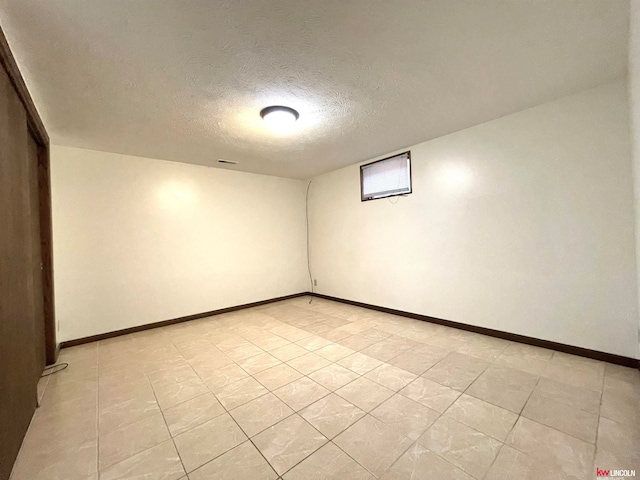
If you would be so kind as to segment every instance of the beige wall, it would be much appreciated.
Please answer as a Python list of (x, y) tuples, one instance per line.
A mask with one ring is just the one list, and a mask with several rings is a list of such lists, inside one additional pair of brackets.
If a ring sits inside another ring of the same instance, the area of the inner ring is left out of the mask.
[(319, 293), (638, 358), (633, 193), (626, 81), (622, 81), (568, 97), (411, 147), (414, 193), (406, 197), (360, 202), (359, 171), (357, 164), (314, 178), (310, 192), (311, 264)]
[(306, 260), (305, 212), (304, 199), (306, 183), (301, 181), (65, 147), (52, 146), (52, 178), (56, 309), (59, 328), (59, 342), (168, 319), (305, 291), (309, 288)]

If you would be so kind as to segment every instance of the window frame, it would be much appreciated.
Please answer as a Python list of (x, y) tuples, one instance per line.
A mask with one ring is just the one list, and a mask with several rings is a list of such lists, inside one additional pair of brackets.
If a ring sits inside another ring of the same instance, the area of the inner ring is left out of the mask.
[[(410, 150), (398, 153), (375, 161), (360, 165), (360, 182), (361, 198), (361, 202), (376, 200), (397, 196), (408, 195), (413, 193), (413, 186), (411, 158), (411, 151)], [(364, 196), (364, 181), (363, 168), (381, 162), (392, 159), (405, 154), (408, 156), (409, 166), (409, 192), (399, 193), (395, 193), (383, 196), (371, 198)]]

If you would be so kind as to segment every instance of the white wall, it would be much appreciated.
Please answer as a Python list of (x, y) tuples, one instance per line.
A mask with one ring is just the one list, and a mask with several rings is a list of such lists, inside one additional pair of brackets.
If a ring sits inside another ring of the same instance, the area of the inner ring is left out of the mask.
[(63, 341), (236, 305), (307, 291), (305, 212), (304, 200), (306, 183), (301, 181), (65, 147), (52, 146), (52, 178), (56, 313), (59, 326), (58, 340)]
[(411, 147), (414, 193), (406, 197), (360, 202), (359, 171), (357, 164), (314, 178), (310, 191), (311, 262), (318, 293), (638, 358), (633, 193), (626, 82), (620, 82), (568, 97)]
[[(635, 200), (635, 212), (637, 271), (637, 275), (640, 279), (640, 0), (631, 0), (630, 25), (629, 66), (629, 95), (633, 149), (633, 160)], [(638, 299), (640, 303), (640, 280), (638, 283)], [(638, 329), (638, 340), (640, 343), (640, 323)]]

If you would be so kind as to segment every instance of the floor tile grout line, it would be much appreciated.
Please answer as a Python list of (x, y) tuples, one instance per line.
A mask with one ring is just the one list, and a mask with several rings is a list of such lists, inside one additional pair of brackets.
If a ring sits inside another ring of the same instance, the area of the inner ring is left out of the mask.
[[(151, 383), (151, 388), (157, 403), (168, 433), (181, 464), (186, 476), (188, 473), (181, 455), (174, 438), (172, 434), (166, 419), (164, 411), (160, 406), (157, 395), (153, 387), (153, 385), (150, 379), (147, 374), (147, 380), (148, 378), (150, 385)], [(184, 360), (184, 355), (183, 357), (181, 353), (180, 355)], [(154, 445), (156, 446), (160, 444)]]
[[(296, 414), (304, 421), (326, 438), (327, 438), (327, 442), (321, 446), (313, 452), (308, 455), (303, 459), (295, 465), (285, 472), (284, 472), (280, 475), (284, 475), (287, 473), (296, 466), (308, 458), (314, 453), (328, 443), (333, 443), (331, 439), (329, 439), (326, 437), (320, 432), (303, 417), (300, 414), (300, 412), (309, 406), (325, 398), (335, 392), (328, 389), (326, 389), (330, 392), (326, 394), (319, 398), (314, 400), (315, 401), (308, 405), (307, 405), (299, 410), (293, 410), (293, 413), (284, 418), (279, 420), (279, 421), (272, 425), (255, 434), (253, 437), (248, 436), (244, 430), (239, 424), (236, 420), (231, 413), (231, 410), (233, 410), (249, 403), (252, 401), (257, 399), (260, 398), (268, 393), (274, 394), (281, 402), (282, 400), (273, 392), (275, 391), (270, 390), (266, 387), (268, 392), (261, 395), (241, 405), (234, 407), (234, 409), (229, 410), (223, 405), (222, 405), (225, 410), (243, 432), (248, 439), (260, 453), (261, 455), (270, 466), (272, 468), (273, 468), (275, 472), (275, 469), (262, 453), (260, 449), (258, 448), (257, 447), (253, 441), (253, 438), (258, 435), (272, 427)], [(249, 376), (253, 378), (260, 383), (257, 379), (255, 379), (254, 375), (262, 372), (260, 371), (261, 372), (257, 372), (254, 374), (250, 374), (249, 372), (246, 372)], [(313, 383), (318, 383), (312, 379), (308, 377), (308, 375), (303, 374), (304, 373), (297, 371), (302, 374), (302, 377), (301, 378), (307, 377), (310, 380), (315, 382)], [(288, 383), (278, 388), (282, 388), (282, 387), (299, 380), (301, 379), (299, 377), (298, 379)], [(363, 376), (359, 374), (357, 374), (358, 376), (357, 378), (352, 381), (354, 381)], [(287, 361), (286, 361), (281, 361), (281, 364), (287, 364), (288, 366)], [(310, 373), (315, 373), (315, 371), (318, 371), (322, 369), (323, 368), (326, 368), (326, 366), (312, 372)], [(335, 364), (337, 363), (335, 362), (331, 362), (328, 366)], [(347, 454), (353, 460), (360, 465), (357, 461)], [(352, 426), (354, 424), (350, 425), (346, 428), (343, 431)], [(367, 414), (368, 416), (368, 412), (365, 412), (365, 416), (361, 417), (364, 418)], [(287, 360), (293, 360), (299, 357), (294, 357), (294, 358)], [(353, 382), (349, 382), (346, 384), (342, 386), (345, 386)], [(214, 458), (215, 459), (211, 459), (208, 463), (216, 459)], [(210, 392), (214, 395), (215, 397), (215, 393), (214, 392)], [(242, 367), (236, 363), (236, 365), (240, 366), (241, 369)], [(288, 405), (290, 409), (292, 407)], [(278, 473), (276, 470), (276, 474), (278, 475)], [(337, 437), (338, 433), (334, 438)], [(296, 369), (294, 367), (290, 367), (292, 368)], [(197, 468), (203, 468), (201, 467), (203, 466), (199, 467)], [(275, 366), (274, 367), (270, 367), (270, 368), (274, 368)], [(232, 382), (230, 383), (234, 383), (236, 382)], [(357, 423), (357, 421), (353, 423)], [(344, 399), (347, 401), (349, 400)], [(366, 471), (366, 469), (364, 466), (363, 469), (364, 467)], [(285, 402), (284, 402), (285, 404), (287, 403)], [(358, 422), (360, 420), (359, 418)], [(343, 450), (341, 449), (340, 449), (341, 451)], [(345, 452), (344, 452), (345, 454), (347, 453)], [(309, 352), (312, 353), (314, 352)], [(346, 355), (349, 356), (351, 355)], [(269, 369), (264, 369), (267, 370)]]
[[(370, 416), (374, 419), (383, 423), (388, 426), (392, 427), (374, 416), (369, 413), (371, 412), (365, 412), (365, 415), (336, 435), (331, 439), (332, 444), (333, 443), (342, 451), (354, 461), (360, 465), (373, 476), (376, 478), (380, 478), (377, 476), (354, 458), (334, 441), (336, 438), (361, 421), (368, 416)], [(416, 441), (412, 441), (408, 448), (399, 455), (394, 461), (392, 465), (401, 457), (407, 452)], [(381, 473), (384, 474), (392, 467), (391, 466)]]
[[(278, 473), (268, 460), (266, 458), (260, 450), (246, 433), (224, 404), (218, 399), (216, 395), (204, 381), (200, 376), (198, 372), (193, 369), (203, 383), (209, 390), (210, 392), (219, 403), (225, 411), (225, 412), (234, 422), (247, 438), (247, 440), (251, 442), (253, 446), (260, 454), (276, 474), (278, 477)], [(206, 464), (211, 462), (240, 445), (244, 442), (241, 443), (241, 444), (237, 445), (223, 453), (209, 460), (209, 461), (193, 470), (192, 472), (188, 472), (186, 468), (184, 468), (184, 463), (183, 466), (184, 469), (188, 476), (188, 474), (203, 467)], [(191, 430), (193, 429), (189, 429), (184, 432), (181, 432), (181, 434)], [(290, 415), (285, 418), (287, 418), (295, 413), (295, 412)], [(204, 423), (197, 425), (199, 426), (207, 422), (202, 422)], [(259, 396), (255, 398), (259, 398), (264, 395)], [(267, 392), (271, 393), (270, 391)], [(176, 448), (177, 451), (177, 445)], [(216, 418), (219, 416), (215, 417)], [(197, 427), (192, 427), (195, 428)]]

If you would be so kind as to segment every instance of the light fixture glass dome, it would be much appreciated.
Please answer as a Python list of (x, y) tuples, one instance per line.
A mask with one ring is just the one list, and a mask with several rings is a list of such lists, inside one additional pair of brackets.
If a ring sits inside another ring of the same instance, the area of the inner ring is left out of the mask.
[(289, 107), (283, 106), (269, 106), (260, 111), (260, 115), (269, 127), (271, 129), (276, 132), (280, 133), (289, 131), (295, 123), (299, 117), (299, 113), (295, 110)]

